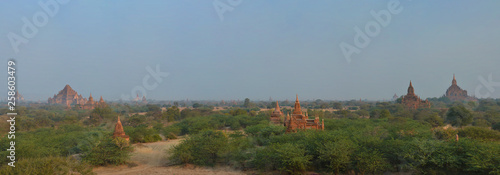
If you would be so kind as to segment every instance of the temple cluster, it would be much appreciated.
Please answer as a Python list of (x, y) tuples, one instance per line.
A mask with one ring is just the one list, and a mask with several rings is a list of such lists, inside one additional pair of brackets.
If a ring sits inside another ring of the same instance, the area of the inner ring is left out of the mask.
[[(431, 104), (428, 100), (421, 100), (420, 97), (415, 94), (412, 84), (411, 80), (408, 88), (408, 92), (407, 95), (402, 96), (401, 102), (399, 103), (403, 104), (409, 108), (413, 109), (424, 108), (430, 108)], [(457, 85), (457, 81), (456, 80), (455, 75), (453, 75), (452, 85), (448, 88), (444, 96), (445, 97), (452, 101), (477, 101), (476, 97), (471, 97), (467, 95), (467, 91), (462, 89)], [(396, 93), (393, 98), (393, 100), (397, 98), (397, 97)]]
[(309, 117), (307, 113), (304, 114), (301, 109), (300, 103), (297, 95), (294, 108), (291, 115), (289, 114), (282, 120), (283, 116), (283, 112), (280, 109), (278, 102), (276, 102), (276, 107), (272, 114), (271, 115), (270, 119), (272, 123), (279, 125), (284, 125), (286, 128), (286, 132), (295, 132), (299, 130), (313, 129), (318, 130), (324, 130), (324, 121), (323, 119), (320, 123), (319, 117), (315, 117), (315, 119), (309, 119)]
[(135, 97), (132, 101), (136, 103), (137, 104), (141, 103), (142, 104), (148, 104), (148, 102), (145, 96), (143, 94), (142, 101), (138, 94), (136, 94), (136, 99)]
[(94, 100), (91, 93), (88, 99), (84, 98), (80, 93), (80, 95), (68, 85), (67, 85), (62, 89), (64, 90), (59, 91), (58, 94), (53, 96), (48, 99), (48, 103), (51, 104), (59, 104), (66, 105), (69, 109), (73, 105), (80, 109), (93, 109), (98, 106), (102, 106), (106, 105), (106, 104), (101, 96), (99, 101), (94, 101)]

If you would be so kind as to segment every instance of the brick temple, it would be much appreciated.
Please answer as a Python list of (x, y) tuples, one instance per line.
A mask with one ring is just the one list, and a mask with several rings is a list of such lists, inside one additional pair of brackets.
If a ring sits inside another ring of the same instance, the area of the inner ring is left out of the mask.
[(105, 105), (105, 103), (102, 97), (102, 95), (99, 102), (94, 101), (94, 100), (91, 93), (87, 101), (86, 97), (85, 99), (81, 94), (79, 94), (68, 85), (67, 85), (62, 89), (64, 90), (59, 91), (57, 95), (55, 95), (52, 97), (48, 98), (48, 103), (51, 104), (61, 104), (66, 106), (70, 109), (72, 105), (78, 106), (79, 109), (93, 109), (98, 106), (101, 105)]
[[(303, 113), (301, 109), (300, 103), (297, 95), (294, 108), (292, 112), (292, 115), (287, 114), (287, 115), (284, 120), (283, 124), (286, 128), (286, 132), (296, 132), (299, 130), (315, 129), (316, 130), (324, 130), (324, 121), (323, 119), (320, 123), (319, 116), (314, 119), (309, 119), (309, 115)], [(271, 122), (275, 124), (281, 124), (281, 118), (283, 114), (280, 109), (278, 102), (277, 101), (275, 110), (271, 115)]]
[(407, 95), (404, 95), (402, 98), (401, 103), (411, 109), (426, 108), (430, 108), (431, 105), (429, 101), (427, 100), (424, 101), (420, 99), (421, 98), (414, 93), (414, 89), (412, 85), (412, 83), (410, 80), (410, 86), (409, 84)]
[(113, 134), (113, 138), (121, 137), (122, 138), (128, 141), (129, 141), (129, 136), (125, 134), (122, 124), (120, 120), (120, 117), (118, 117), (117, 122), (115, 125), (114, 133)]
[(274, 111), (273, 111), (271, 115), (270, 120), (273, 124), (281, 124), (282, 122), (283, 113), (280, 109), (280, 107), (278, 101), (276, 101), (276, 107)]
[(445, 98), (446, 97), (452, 101), (459, 101), (463, 100), (468, 101), (473, 101), (478, 100), (473, 97), (471, 97), (467, 95), (467, 91), (460, 88), (457, 84), (457, 82), (455, 78), (455, 75), (453, 75), (452, 85), (448, 88), (445, 94)]

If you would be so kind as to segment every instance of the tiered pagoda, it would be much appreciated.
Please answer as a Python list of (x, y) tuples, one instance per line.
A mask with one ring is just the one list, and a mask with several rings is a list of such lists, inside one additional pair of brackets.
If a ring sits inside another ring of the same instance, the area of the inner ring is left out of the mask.
[(301, 109), (300, 103), (297, 95), (294, 108), (292, 114), (292, 115), (287, 114), (287, 117), (285, 118), (284, 125), (287, 129), (285, 130), (288, 132), (295, 132), (299, 130), (313, 129), (318, 130), (324, 130), (324, 120), (321, 121), (321, 124), (318, 116), (314, 119), (309, 119), (309, 115), (303, 113)]
[(281, 124), (282, 120), (283, 113), (280, 109), (280, 107), (278, 101), (276, 101), (276, 107), (272, 114), (271, 113), (271, 117), (270, 119), (273, 124)]
[(455, 75), (453, 75), (452, 85), (447, 89), (445, 96), (446, 97), (452, 101), (459, 101), (463, 100), (468, 101), (473, 101), (478, 100), (473, 97), (471, 97), (467, 95), (467, 91), (460, 88), (457, 84), (457, 82), (455, 78)]
[(114, 131), (113, 135), (113, 139), (114, 138), (120, 137), (123, 138), (128, 141), (129, 141), (129, 136), (125, 134), (122, 124), (120, 120), (120, 117), (118, 117), (117, 124), (116, 122)]
[(427, 100), (424, 101), (420, 99), (421, 98), (414, 93), (414, 89), (412, 85), (412, 83), (410, 80), (410, 84), (408, 88), (408, 93), (402, 97), (402, 99), (401, 103), (411, 109), (426, 108), (430, 108), (431, 105), (429, 101)]
[(81, 94), (79, 94), (68, 85), (67, 85), (62, 89), (64, 90), (59, 91), (58, 94), (53, 96), (48, 99), (48, 103), (51, 104), (61, 104), (66, 106), (71, 109), (71, 105), (77, 105), (79, 109), (93, 109), (100, 104), (104, 104), (104, 101), (101, 95), (101, 100), (98, 102), (94, 101), (92, 96), (90, 93), (89, 99), (83, 98)]
[(48, 99), (48, 103), (51, 104), (60, 104), (68, 106), (72, 104), (77, 104), (84, 105), (87, 101), (88, 100), (84, 98), (75, 91), (68, 85), (67, 85), (62, 89), (64, 90), (59, 91), (58, 94)]

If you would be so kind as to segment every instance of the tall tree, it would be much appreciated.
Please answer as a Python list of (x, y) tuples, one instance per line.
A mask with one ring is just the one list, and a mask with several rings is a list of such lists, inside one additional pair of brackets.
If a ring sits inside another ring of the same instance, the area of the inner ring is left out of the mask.
[(244, 106), (245, 108), (249, 108), (250, 106), (250, 99), (249, 98), (245, 98), (244, 102)]
[(450, 108), (447, 114), (447, 116), (446, 121), (454, 126), (459, 126), (459, 127), (468, 125), (469, 124), (472, 122), (473, 117), (470, 111), (465, 108), (464, 106), (460, 105), (458, 106), (454, 106)]
[(347, 168), (347, 167), (351, 162), (351, 158), (353, 153), (356, 149), (355, 144), (349, 140), (346, 139), (342, 139), (335, 142), (329, 142), (324, 145), (325, 146), (320, 149), (320, 154), (319, 159), (330, 163), (328, 164), (329, 168), (330, 168), (334, 170), (336, 175), (339, 174), (340, 170)]
[(176, 120), (180, 120), (180, 112), (179, 108), (176, 107), (178, 106), (173, 106), (169, 108), (168, 108), (166, 112), (165, 111), (164, 116), (165, 114), (168, 121), (169, 122)]

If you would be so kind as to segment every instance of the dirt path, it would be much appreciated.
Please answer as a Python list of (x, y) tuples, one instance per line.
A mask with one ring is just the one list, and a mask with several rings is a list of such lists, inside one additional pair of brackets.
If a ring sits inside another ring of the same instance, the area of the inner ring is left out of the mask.
[(186, 175), (243, 175), (244, 173), (230, 169), (229, 167), (207, 168), (188, 166), (189, 167), (181, 166), (171, 166), (167, 167), (163, 165), (169, 162), (166, 158), (166, 151), (179, 143), (183, 140), (181, 138), (176, 140), (172, 140), (152, 143), (140, 144), (134, 144), (134, 151), (131, 157), (131, 162), (135, 162), (139, 165), (134, 167), (129, 167), (126, 165), (119, 166), (101, 167), (94, 168), (93, 171), (99, 175), (153, 175), (157, 174)]

